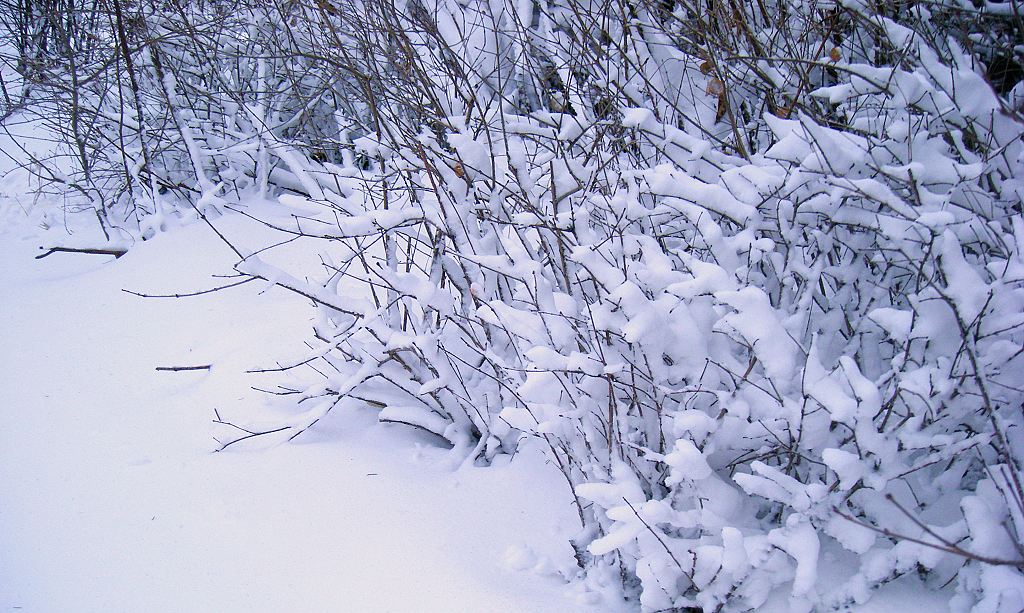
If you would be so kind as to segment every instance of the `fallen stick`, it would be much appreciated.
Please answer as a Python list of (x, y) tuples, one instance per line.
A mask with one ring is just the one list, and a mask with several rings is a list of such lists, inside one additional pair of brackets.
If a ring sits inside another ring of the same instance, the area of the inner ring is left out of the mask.
[(118, 258), (126, 253), (128, 249), (118, 248), (84, 248), (62, 247), (40, 247), (41, 250), (46, 250), (46, 252), (35, 257), (35, 259), (42, 259), (57, 252), (72, 253), (79, 253), (103, 255), (111, 255)]
[(206, 365), (184, 366), (158, 366), (154, 369), (157, 371), (172, 371), (170, 372), (185, 371), (210, 370), (213, 366), (208, 364)]

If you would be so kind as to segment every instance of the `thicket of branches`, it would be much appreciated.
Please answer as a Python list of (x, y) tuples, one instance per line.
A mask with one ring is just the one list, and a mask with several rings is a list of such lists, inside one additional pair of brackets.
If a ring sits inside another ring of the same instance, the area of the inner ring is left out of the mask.
[[(1024, 489), (1022, 483), (1024, 400), (1024, 157), (1019, 55), (1023, 32), (1018, 3), (737, 0), (605, 1), (370, 0), (351, 2), (8, 2), (2, 14), (23, 83), (4, 102), (44, 118), (63, 139), (69, 164), (35, 160), (39, 175), (74, 191), (108, 228), (147, 237), (175, 219), (215, 215), (252, 198), (275, 198), (295, 216), (280, 232), (322, 239), (336, 255), (304, 281), (239, 252), (238, 272), (269, 280), (310, 298), (319, 309), (315, 352), (299, 363), (323, 373), (322, 383), (300, 390), (286, 433), (295, 437), (330, 412), (368, 405), (380, 408), (380, 419), (434, 432), (469, 462), (486, 462), (532, 436), (543, 444), (575, 496), (582, 531), (573, 540), (581, 570), (593, 581), (617, 583), (646, 610), (753, 611), (775, 590), (788, 589), (793, 610), (826, 610), (865, 601), (878, 586), (914, 574), (936, 589), (955, 584), (954, 610), (1004, 612), (1024, 609)], [(819, 560), (842, 549), (851, 561), (819, 583)]]

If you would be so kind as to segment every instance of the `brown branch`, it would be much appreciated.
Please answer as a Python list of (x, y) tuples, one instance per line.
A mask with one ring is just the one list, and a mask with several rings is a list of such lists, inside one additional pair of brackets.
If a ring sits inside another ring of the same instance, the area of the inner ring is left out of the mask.
[(891, 539), (911, 542), (965, 558), (996, 566), (1010, 566), (1020, 569), (1024, 569), (1024, 560), (1008, 560), (980, 555), (955, 545), (942, 545), (894, 532), (886, 528), (881, 528), (855, 518), (835, 508), (835, 512), (841, 517), (853, 523), (881, 534)]
[(79, 253), (103, 255), (111, 255), (118, 258), (127, 253), (127, 249), (121, 248), (85, 248), (63, 247), (40, 247), (41, 250), (46, 250), (46, 252), (35, 257), (35, 259), (42, 259), (57, 252), (70, 253)]
[(154, 369), (157, 371), (173, 372), (184, 371), (211, 370), (212, 366), (208, 364), (206, 365), (182, 366), (159, 366)]

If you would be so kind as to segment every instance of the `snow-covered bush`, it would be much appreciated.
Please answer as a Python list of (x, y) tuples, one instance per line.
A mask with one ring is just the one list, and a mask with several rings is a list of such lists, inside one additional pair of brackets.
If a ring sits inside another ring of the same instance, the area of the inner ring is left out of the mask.
[[(615, 576), (646, 610), (756, 610), (774, 590), (787, 589), (792, 610), (828, 609), (867, 600), (875, 588), (910, 573), (938, 587), (956, 577), (956, 608), (1009, 612), (1024, 606), (1021, 571), (1021, 413), (1024, 234), (1021, 212), (1021, 116), (985, 82), (980, 66), (921, 4), (889, 17), (855, 5), (781, 3), (748, 13), (732, 5), (681, 6), (435, 2), (364, 4), (343, 15), (321, 15), (341, 42), (360, 50), (350, 68), (390, 84), (356, 148), (376, 163), (349, 197), (292, 229), (346, 245), (350, 256), (329, 263), (323, 286), (282, 281), (321, 303), (317, 357), (331, 374), (304, 394), (314, 407), (295, 418), (299, 433), (331, 411), (367, 404), (381, 408), (380, 420), (416, 426), (445, 438), (466, 461), (486, 461), (526, 436), (541, 440), (575, 492), (582, 529), (575, 539), (580, 565), (595, 576)], [(820, 561), (843, 550), (854, 560), (824, 583), (818, 581)], [(281, 276), (251, 258), (239, 270), (274, 280)], [(351, 298), (352, 282), (368, 287), (364, 298)]]

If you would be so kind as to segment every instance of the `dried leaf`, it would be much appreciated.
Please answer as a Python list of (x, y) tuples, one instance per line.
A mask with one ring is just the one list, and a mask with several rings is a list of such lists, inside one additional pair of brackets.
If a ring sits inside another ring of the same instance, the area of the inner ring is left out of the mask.
[(791, 117), (793, 109), (793, 105), (782, 105), (774, 109), (773, 114), (780, 118), (787, 119)]
[(725, 88), (724, 84), (721, 80), (717, 78), (712, 78), (709, 82), (706, 88), (706, 93), (710, 95), (722, 96), (725, 92)]

